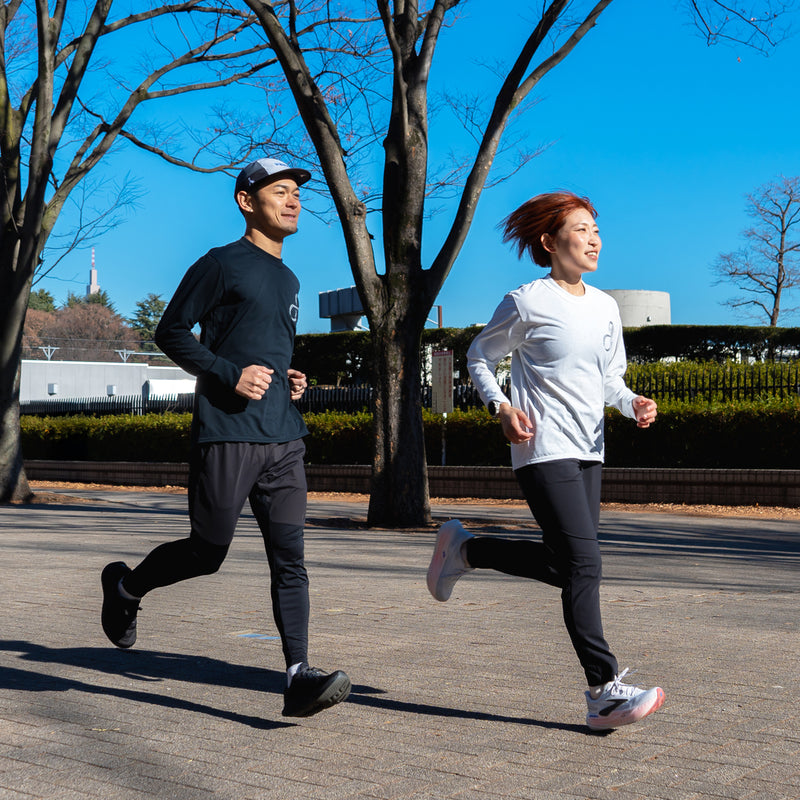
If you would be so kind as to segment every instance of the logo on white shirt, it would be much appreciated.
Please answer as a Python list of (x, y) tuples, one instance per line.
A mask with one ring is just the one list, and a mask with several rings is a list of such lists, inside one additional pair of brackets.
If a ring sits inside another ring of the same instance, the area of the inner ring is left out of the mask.
[(603, 346), (606, 351), (610, 351), (613, 343), (614, 331), (614, 325), (613, 321), (609, 321), (608, 326), (608, 332), (603, 338)]

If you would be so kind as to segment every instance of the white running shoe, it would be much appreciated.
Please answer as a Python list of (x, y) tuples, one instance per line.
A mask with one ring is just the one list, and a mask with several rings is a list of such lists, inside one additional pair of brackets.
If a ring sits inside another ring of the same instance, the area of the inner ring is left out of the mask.
[(462, 546), (468, 539), (473, 538), (462, 526), (458, 520), (449, 520), (441, 526), (438, 532), (434, 552), (427, 573), (427, 585), (430, 592), (436, 600), (443, 602), (449, 599), (454, 585), (461, 576), (472, 570), (462, 555)]
[(636, 722), (652, 713), (661, 707), (665, 698), (663, 690), (657, 687), (646, 690), (621, 683), (621, 679), (629, 672), (627, 668), (612, 681), (606, 684), (601, 694), (597, 699), (593, 699), (589, 691), (585, 692), (588, 708), (586, 723), (591, 730), (609, 730)]

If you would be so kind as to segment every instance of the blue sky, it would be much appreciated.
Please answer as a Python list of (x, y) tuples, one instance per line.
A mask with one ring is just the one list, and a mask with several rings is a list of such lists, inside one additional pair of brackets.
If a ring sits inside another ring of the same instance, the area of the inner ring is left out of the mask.
[[(590, 196), (597, 208), (604, 247), (598, 272), (588, 280), (600, 289), (645, 289), (669, 292), (673, 324), (752, 324), (751, 320), (734, 316), (721, 302), (731, 295), (730, 287), (714, 286), (710, 266), (718, 255), (741, 247), (741, 231), (748, 226), (745, 194), (780, 175), (800, 175), (800, 114), (795, 79), (800, 53), (800, 36), (789, 39), (767, 58), (743, 46), (707, 46), (671, 0), (615, 0), (594, 28), (565, 61), (542, 80), (536, 92), (538, 103), (526, 112), (514, 130), (527, 133), (532, 144), (549, 143), (547, 149), (510, 180), (484, 192), (469, 237), (437, 302), (442, 304), (444, 325), (459, 327), (487, 321), (504, 292), (543, 274), (541, 269), (516, 257), (501, 241), (496, 223), (532, 195), (562, 187)], [(187, 267), (209, 248), (239, 238), (243, 225), (232, 200), (232, 179), (222, 175), (197, 175), (128, 148), (110, 157), (105, 170), (133, 174), (147, 194), (117, 229), (66, 257), (53, 276), (38, 283), (62, 302), (69, 291), (82, 294), (88, 282), (92, 244), (101, 283), (122, 315), (132, 315), (136, 303), (152, 291), (168, 300)], [(487, 0), (472, 0), (454, 26), (444, 32), (431, 85), (490, 92), (493, 84), (482, 64), (514, 52), (527, 31), (514, 13), (501, 19)], [(301, 278), (299, 333), (327, 332), (330, 323), (318, 317), (318, 293), (354, 284), (338, 226), (305, 213), (298, 234), (284, 243), (284, 260)], [(426, 224), (423, 256), (431, 260), (445, 235), (453, 209), (446, 209)], [(443, 156), (458, 133), (443, 119), (431, 124), (431, 158)], [(781, 325), (800, 325), (800, 314), (782, 317)], [(321, 207), (320, 200), (307, 197), (307, 208)]]

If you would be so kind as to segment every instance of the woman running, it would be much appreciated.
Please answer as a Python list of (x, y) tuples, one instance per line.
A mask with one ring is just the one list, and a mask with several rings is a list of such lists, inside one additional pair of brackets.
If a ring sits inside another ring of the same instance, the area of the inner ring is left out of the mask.
[[(542, 532), (540, 541), (471, 536), (456, 519), (447, 522), (440, 528), (426, 581), (434, 598), (446, 602), (456, 581), (471, 569), (482, 568), (537, 580), (561, 588), (564, 622), (587, 679), (587, 725), (594, 730), (607, 730), (638, 721), (659, 708), (665, 699), (662, 688), (641, 689), (621, 682), (623, 675), (603, 635), (600, 607), (601, 559), (598, 538), (605, 405), (614, 406), (644, 429), (654, 421), (658, 410), (655, 401), (634, 394), (622, 380), (627, 367), (618, 306), (610, 296), (584, 282), (583, 277), (596, 271), (601, 247), (595, 209), (588, 199), (565, 191), (534, 196), (504, 220), (504, 241), (515, 243), (520, 258), (527, 252), (536, 264), (549, 269), (549, 274), (506, 294), (489, 322), (467, 351), (469, 372), (491, 414), (499, 418), (504, 435), (511, 443), (512, 467), (531, 511)], [(512, 356), (510, 403), (495, 378), (495, 367), (509, 352)]]

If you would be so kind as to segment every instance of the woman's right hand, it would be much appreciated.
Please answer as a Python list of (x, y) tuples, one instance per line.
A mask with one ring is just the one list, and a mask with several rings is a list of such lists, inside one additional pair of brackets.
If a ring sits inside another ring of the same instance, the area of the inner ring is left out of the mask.
[(509, 403), (504, 403), (500, 405), (498, 415), (504, 435), (511, 443), (518, 444), (534, 439), (535, 434), (535, 425), (523, 411), (510, 405)]

